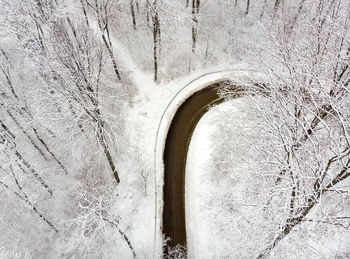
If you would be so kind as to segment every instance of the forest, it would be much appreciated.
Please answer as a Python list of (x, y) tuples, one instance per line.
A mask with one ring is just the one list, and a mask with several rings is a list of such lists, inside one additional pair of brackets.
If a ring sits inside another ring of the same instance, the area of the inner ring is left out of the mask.
[[(346, 0), (0, 0), (0, 258), (350, 258), (350, 44), (350, 2)], [(163, 254), (168, 238), (161, 233), (161, 221), (163, 176), (154, 163), (163, 156), (157, 150), (158, 137), (166, 139), (166, 131), (159, 133), (161, 119), (171, 122), (171, 116), (163, 118), (162, 114), (185, 85), (189, 92), (197, 90), (193, 83), (197, 78), (198, 88), (220, 79), (231, 80), (217, 92), (226, 103), (209, 107), (205, 123), (197, 124), (206, 131), (207, 145), (198, 140), (200, 168), (186, 173), (198, 173), (200, 179), (193, 183), (198, 191), (192, 201), (198, 201), (191, 222), (198, 233), (186, 232), (190, 241), (186, 247), (171, 247)]]

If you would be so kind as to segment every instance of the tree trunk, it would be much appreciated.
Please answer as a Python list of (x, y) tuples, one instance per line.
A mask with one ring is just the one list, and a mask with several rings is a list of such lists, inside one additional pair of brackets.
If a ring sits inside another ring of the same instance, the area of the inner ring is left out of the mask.
[(152, 16), (153, 26), (153, 42), (154, 46), (153, 51), (154, 71), (154, 80), (155, 82), (158, 81), (158, 49), (160, 42), (160, 25), (158, 13), (157, 2), (156, 0), (153, 3), (153, 12)]
[(25, 129), (20, 125), (18, 120), (15, 117), (10, 111), (11, 110), (7, 110), (8, 115), (9, 115), (17, 126), (27, 138), (33, 146), (40, 154), (44, 159), (44, 160), (48, 160), (48, 159), (40, 147), (35, 143), (33, 139)]
[(85, 5), (83, 1), (84, 0), (80, 0), (81, 3), (84, 16), (87, 27), (89, 27), (89, 20), (88, 19), (86, 10)]
[(0, 181), (0, 185), (15, 195), (20, 199), (26, 203), (41, 219), (47, 223), (49, 227), (55, 231), (57, 233), (58, 231), (56, 227), (44, 216), (39, 212), (35, 205), (32, 204), (27, 196), (22, 190), (23, 196), (17, 192), (13, 190), (6, 184)]
[(146, 12), (146, 20), (148, 26), (150, 22), (150, 17), (149, 19), (150, 13), (150, 5), (149, 0), (146, 0), (146, 8), (145, 6)]
[[(154, 26), (153, 31), (154, 48), (153, 50), (154, 54), (153, 58), (154, 60), (154, 81), (158, 81), (158, 64), (157, 47), (157, 36), (158, 32), (157, 34), (158, 29), (155, 27)], [(156, 26), (158, 25), (153, 25)]]
[(33, 168), (23, 157), (16, 149), (15, 154), (16, 156), (19, 160), (19, 162), (22, 162), (25, 167), (31, 172), (41, 185), (45, 188), (48, 193), (52, 196), (53, 192), (52, 190), (46, 183)]
[[(15, 147), (14, 152), (18, 160), (18, 165), (21, 161), (23, 164), (34, 176), (46, 190), (51, 196), (53, 192), (53, 191), (39, 175), (29, 163), (24, 158), (17, 150)], [(4, 123), (0, 120), (0, 124), (1, 126), (7, 134), (9, 136), (12, 138), (11, 142), (13, 142), (13, 143), (16, 148), (16, 145), (14, 141), (15, 140), (15, 136)]]
[(192, 0), (192, 53), (195, 53), (195, 49), (196, 45), (198, 28), (198, 17), (200, 5), (200, 0)]
[(67, 175), (68, 175), (68, 171), (62, 163), (55, 155), (50, 149), (46, 143), (40, 136), (36, 128), (33, 127), (33, 130), (38, 139), (42, 144), (46, 150), (57, 163), (65, 173)]
[(108, 51), (110, 58), (111, 58), (114, 70), (115, 73), (118, 79), (121, 80), (121, 78), (117, 65), (113, 52), (112, 46), (108, 43), (106, 38), (104, 34), (102, 34), (102, 38), (105, 45)]
[(105, 139), (103, 131), (104, 129), (104, 123), (99, 120), (98, 123), (98, 139), (101, 145), (102, 145), (103, 151), (105, 155), (109, 165), (112, 171), (118, 185), (120, 182), (120, 180), (118, 172), (113, 161), (112, 157)]
[(279, 0), (275, 0), (274, 9), (274, 11), (275, 13), (278, 9), (281, 1)]
[(205, 67), (207, 62), (209, 51), (209, 35), (208, 35), (206, 47), (205, 56), (204, 67)]
[(135, 13), (134, 4), (134, 0), (130, 0), (130, 6), (132, 18), (133, 25), (133, 29), (136, 30), (136, 20)]
[(247, 3), (245, 15), (248, 15), (250, 6), (250, 0), (247, 0)]
[(136, 254), (135, 249), (134, 249), (130, 240), (126, 234), (122, 231), (120, 229), (118, 225), (118, 224), (111, 220), (107, 218), (97, 214), (98, 213), (96, 213), (98, 217), (101, 217), (102, 219), (106, 221), (112, 225), (117, 228), (118, 232), (119, 232), (126, 242), (128, 246), (131, 251), (133, 258), (136, 258)]

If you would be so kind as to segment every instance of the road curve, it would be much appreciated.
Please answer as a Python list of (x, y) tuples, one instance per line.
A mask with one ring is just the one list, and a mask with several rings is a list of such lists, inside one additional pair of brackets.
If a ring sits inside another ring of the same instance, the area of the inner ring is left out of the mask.
[(223, 103), (224, 99), (218, 96), (217, 91), (221, 86), (229, 84), (229, 81), (224, 81), (219, 83), (215, 83), (195, 93), (186, 100), (178, 109), (172, 121), (167, 135), (163, 157), (164, 163), (164, 182), (163, 193), (164, 197), (163, 220), (163, 225), (162, 230), (165, 237), (169, 239), (163, 251), (165, 256), (170, 253), (167, 247), (173, 248), (179, 245), (186, 247), (186, 233), (185, 210), (185, 175), (186, 161), (189, 144), (194, 130), (201, 117), (208, 111), (208, 105)]

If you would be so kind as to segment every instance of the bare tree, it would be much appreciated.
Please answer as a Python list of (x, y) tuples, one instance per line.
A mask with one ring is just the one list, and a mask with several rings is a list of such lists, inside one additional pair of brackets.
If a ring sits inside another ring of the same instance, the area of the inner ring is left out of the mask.
[[(303, 242), (319, 234), (332, 238), (333, 230), (342, 233), (349, 230), (348, 203), (349, 195), (350, 157), (349, 132), (350, 126), (349, 93), (350, 73), (348, 63), (350, 58), (349, 3), (343, 0), (327, 2), (306, 0), (300, 2), (296, 13), (284, 13), (290, 11), (282, 9), (280, 18), (276, 16), (273, 25), (269, 24), (265, 35), (268, 43), (259, 50), (266, 54), (258, 57), (263, 61), (258, 63), (264, 74), (264, 83), (251, 83), (249, 89), (253, 89), (251, 98), (254, 102), (255, 108), (254, 114), (258, 119), (259, 136), (263, 141), (251, 138), (251, 145), (255, 147), (259, 154), (255, 167), (254, 179), (249, 180), (247, 185), (258, 184), (253, 188), (251, 196), (256, 200), (242, 205), (255, 207), (249, 211), (249, 216), (235, 214), (239, 208), (235, 207), (235, 201), (229, 197), (222, 206), (230, 213), (241, 216), (239, 226), (247, 224), (244, 230), (251, 231), (250, 235), (259, 235), (258, 239), (245, 247), (256, 258), (279, 255), (284, 250), (297, 244), (305, 247), (305, 251), (310, 252)], [(218, 159), (215, 169), (225, 176), (230, 168), (224, 159)], [(234, 127), (231, 138), (235, 138), (237, 131)], [(235, 97), (237, 93), (231, 89), (231, 96)], [(248, 230), (253, 226), (261, 231)], [(233, 178), (241, 184), (247, 179), (238, 180)], [(301, 13), (300, 8), (309, 11)], [(224, 214), (225, 219), (231, 214)], [(222, 141), (237, 141), (224, 139)], [(244, 202), (250, 199), (244, 197)], [(313, 229), (308, 232), (304, 229)]]
[[(2, 187), (9, 192), (22, 201), (41, 219), (53, 230), (56, 232), (58, 232), (57, 228), (54, 225), (51, 221), (47, 219), (47, 217), (42, 214), (38, 209), (31, 201), (27, 194), (22, 187), (18, 179), (14, 173), (11, 167), (11, 174), (10, 174), (18, 189), (18, 191), (17, 191), (13, 189), (7, 184), (0, 180), (0, 186)], [(4, 171), (4, 169), (0, 167), (0, 170)]]
[(29, 172), (33, 175), (35, 180), (52, 196), (52, 190), (42, 178), (32, 167), (26, 159), (19, 153), (14, 133), (10, 131), (8, 127), (0, 119), (0, 151), (1, 149), (0, 161), (2, 162), (0, 168), (0, 186), (7, 191), (12, 195), (23, 202), (24, 202), (26, 208), (29, 208), (38, 216), (52, 229), (56, 232), (58, 232), (57, 228), (54, 225), (49, 219), (40, 212), (28, 193), (22, 185), (20, 179), (24, 179), (23, 175), (25, 175)]
[[(104, 182), (102, 177), (91, 175), (86, 177), (83, 185), (76, 191), (74, 200), (77, 209), (75, 217), (68, 222), (68, 230), (74, 249), (83, 254), (89, 253), (99, 257), (105, 252), (100, 247), (105, 245), (109, 243), (114, 246), (116, 241), (120, 238), (125, 242), (131, 252), (132, 258), (136, 258), (136, 252), (132, 243), (125, 231), (121, 231), (121, 218), (113, 213), (113, 207), (118, 197), (118, 193), (116, 189)], [(88, 246), (91, 242), (100, 244), (99, 247), (93, 246)], [(108, 234), (111, 230), (113, 234)], [(115, 236), (115, 232), (119, 233)]]
[(147, 15), (147, 17), (151, 16), (152, 22), (151, 31), (152, 29), (153, 41), (153, 56), (154, 76), (154, 82), (158, 81), (158, 76), (159, 56), (161, 44), (161, 32), (159, 14), (159, 4), (157, 0), (153, 0), (152, 4), (150, 4), (148, 0), (147, 0), (146, 5), (147, 11), (146, 9)]
[[(350, 82), (347, 63), (349, 59), (349, 35), (348, 30), (349, 14), (342, 10), (348, 10), (349, 5), (341, 1), (335, 1), (328, 3), (307, 1), (307, 7), (313, 11), (313, 16), (303, 17), (304, 26), (295, 27), (296, 19), (292, 19), (294, 31), (280, 31), (272, 37), (277, 47), (274, 52), (285, 72), (282, 76), (270, 66), (267, 75), (272, 76), (268, 83), (263, 87), (264, 97), (268, 100), (261, 109), (266, 122), (267, 134), (271, 134), (274, 139), (261, 151), (270, 162), (270, 170), (279, 174), (264, 173), (265, 176), (275, 178), (266, 206), (278, 206), (282, 209), (282, 222), (267, 246), (258, 254), (257, 259), (265, 256), (299, 224), (309, 221), (311, 212), (316, 213), (315, 205), (324, 206), (323, 201), (331, 199), (342, 199), (342, 193), (346, 191), (346, 185), (342, 184), (350, 177), (349, 113), (348, 90)], [(328, 215), (323, 215), (325, 221), (334, 224), (342, 224), (343, 219), (336, 222)], [(301, 36), (306, 28), (314, 38)], [(313, 20), (315, 27), (306, 25)], [(306, 3), (302, 0), (300, 9)], [(278, 190), (283, 190), (284, 195)]]
[(198, 31), (198, 18), (200, 7), (200, 0), (192, 0), (192, 53), (195, 53), (196, 44)]
[[(0, 88), (4, 97), (5, 102), (1, 102), (1, 108), (6, 110), (7, 115), (12, 119), (16, 126), (20, 129), (30, 142), (33, 146), (40, 154), (46, 161), (48, 158), (47, 153), (53, 158), (65, 173), (68, 174), (68, 172), (66, 168), (53, 152), (49, 146), (44, 139), (40, 136), (39, 129), (35, 124), (34, 126), (35, 120), (33, 116), (27, 107), (24, 99), (19, 96), (16, 92), (15, 87), (12, 80), (10, 70), (11, 64), (4, 50), (0, 48), (0, 69), (2, 73), (4, 79), (3, 84)], [(46, 130), (51, 135), (55, 136), (50, 130)], [(41, 145), (42, 147), (38, 146)]]
[[(61, 20), (56, 22), (54, 26), (55, 50), (56, 57), (62, 68), (61, 74), (55, 74), (55, 78), (60, 77), (64, 80), (58, 80), (59, 84), (56, 89), (59, 92), (74, 104), (75, 109), (79, 108), (79, 113), (83, 112), (87, 125), (93, 125), (98, 142), (102, 149), (115, 178), (117, 183), (121, 182), (111, 154), (108, 138), (108, 125), (104, 118), (101, 110), (100, 95), (101, 77), (103, 62), (103, 52), (99, 43), (93, 39), (90, 29), (83, 24), (75, 25), (68, 21)], [(66, 84), (70, 81), (73, 84)]]
[(94, 0), (94, 3), (90, 3), (90, 1), (89, 0), (85, 0), (88, 6), (92, 9), (96, 16), (99, 28), (102, 34), (102, 39), (107, 50), (113, 65), (114, 71), (118, 79), (121, 80), (121, 78), (115, 57), (114, 55), (112, 43), (110, 37), (110, 32), (109, 28), (110, 20), (112, 19), (113, 15), (114, 2), (113, 2), (109, 0)]
[[(0, 121), (1, 129), (3, 133), (1, 138), (2, 144), (5, 144), (6, 146), (10, 145), (11, 146), (12, 156), (15, 157), (17, 165), (21, 168), (21, 169), (25, 174), (28, 170), (29, 171), (41, 185), (51, 196), (53, 192), (46, 182), (37, 172), (25, 158), (21, 155), (17, 149), (17, 145), (15, 142), (15, 136), (4, 123), (4, 122)], [(6, 149), (4, 150), (10, 152), (8, 151), (10, 150)]]
[(82, 8), (82, 9), (84, 16), (87, 27), (89, 27), (89, 20), (87, 14), (87, 9), (86, 2), (84, 0), (80, 0), (80, 1)]

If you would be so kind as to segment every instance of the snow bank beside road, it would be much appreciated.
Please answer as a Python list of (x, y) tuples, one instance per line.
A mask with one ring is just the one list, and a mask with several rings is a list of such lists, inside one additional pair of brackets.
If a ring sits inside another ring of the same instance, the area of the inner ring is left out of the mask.
[(187, 240), (189, 257), (194, 258), (197, 256), (209, 253), (208, 249), (210, 240), (210, 229), (208, 226), (207, 218), (202, 212), (201, 208), (203, 200), (202, 193), (204, 191), (211, 192), (207, 189), (203, 190), (202, 180), (207, 171), (206, 169), (206, 161), (210, 160), (211, 150), (210, 148), (211, 144), (210, 136), (215, 127), (216, 126), (212, 124), (214, 113), (210, 111), (204, 115), (197, 125), (192, 137), (188, 152), (187, 159), (185, 182), (186, 208)]
[[(215, 213), (215, 207), (210, 203), (210, 199), (217, 186), (211, 183), (211, 163), (216, 139), (212, 137), (220, 131), (217, 124), (218, 117), (224, 113), (231, 115), (234, 124), (241, 125), (247, 124), (244, 120), (245, 116), (245, 108), (247, 106), (241, 98), (228, 101), (213, 108), (205, 114), (198, 124), (192, 137), (187, 158), (186, 175), (186, 213), (187, 235), (189, 253), (189, 257), (194, 258), (199, 258), (203, 256), (213, 257), (224, 254), (222, 250), (225, 246), (216, 246), (215, 244), (221, 241), (217, 239), (214, 233), (218, 231), (218, 227), (210, 219), (211, 214)], [(241, 171), (242, 175), (247, 173), (244, 169), (244, 163), (235, 165), (236, 169)], [(243, 142), (247, 142), (238, 134), (237, 137)], [(216, 210), (219, 214), (220, 209)]]

